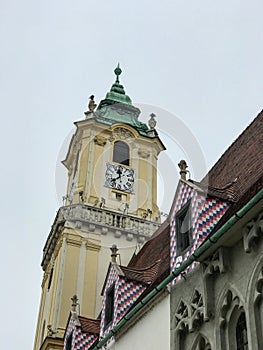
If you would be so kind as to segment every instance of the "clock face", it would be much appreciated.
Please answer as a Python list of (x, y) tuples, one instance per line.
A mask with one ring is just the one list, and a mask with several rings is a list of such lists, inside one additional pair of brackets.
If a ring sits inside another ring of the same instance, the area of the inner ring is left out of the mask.
[(108, 163), (106, 163), (105, 184), (106, 187), (108, 187), (122, 191), (130, 193), (134, 193), (133, 185), (134, 187), (134, 170), (130, 168), (124, 167), (120, 165)]

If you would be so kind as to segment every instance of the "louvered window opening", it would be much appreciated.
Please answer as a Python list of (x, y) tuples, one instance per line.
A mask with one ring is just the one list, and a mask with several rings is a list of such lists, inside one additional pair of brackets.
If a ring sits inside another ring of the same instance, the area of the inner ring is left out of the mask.
[(114, 162), (125, 165), (129, 166), (130, 161), (129, 156), (129, 146), (124, 142), (120, 141), (116, 141), (114, 144), (113, 159)]

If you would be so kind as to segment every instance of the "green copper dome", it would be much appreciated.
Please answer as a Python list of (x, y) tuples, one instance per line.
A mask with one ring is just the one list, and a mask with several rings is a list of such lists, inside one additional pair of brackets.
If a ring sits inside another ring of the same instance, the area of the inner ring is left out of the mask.
[(117, 123), (122, 123), (130, 125), (136, 129), (139, 133), (145, 136), (149, 136), (147, 133), (148, 129), (147, 125), (139, 121), (138, 118), (140, 114), (140, 110), (136, 107), (132, 105), (132, 102), (130, 98), (125, 92), (123, 85), (120, 84), (119, 76), (121, 75), (122, 71), (118, 64), (114, 71), (116, 78), (115, 82), (112, 86), (110, 90), (106, 95), (105, 99), (100, 102), (98, 107), (95, 113), (96, 120), (105, 124), (110, 125)]
[(122, 71), (119, 66), (119, 63), (118, 65), (115, 69), (114, 72), (116, 76), (116, 80), (114, 84), (112, 86), (110, 92), (107, 93), (106, 98), (107, 99), (118, 102), (123, 103), (131, 104), (132, 102), (129, 96), (125, 94), (125, 91), (123, 85), (120, 84), (119, 79), (120, 74), (121, 76)]

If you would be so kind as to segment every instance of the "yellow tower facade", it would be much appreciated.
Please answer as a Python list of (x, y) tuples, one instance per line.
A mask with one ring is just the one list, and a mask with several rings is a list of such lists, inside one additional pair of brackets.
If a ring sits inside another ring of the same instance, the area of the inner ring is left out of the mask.
[(115, 243), (119, 248), (121, 264), (126, 265), (135, 251), (147, 240), (160, 224), (160, 215), (157, 203), (157, 162), (159, 153), (165, 149), (155, 129), (156, 122), (152, 113), (148, 126), (139, 121), (140, 110), (134, 106), (119, 81), (120, 67), (115, 68), (116, 80), (111, 89), (97, 107), (91, 95), (89, 109), (85, 114), (85, 119), (75, 122), (76, 131), (71, 140), (66, 158), (63, 162), (68, 171), (68, 184), (63, 206), (59, 209), (44, 247), (42, 265), (44, 273), (42, 284), (42, 292), (35, 341), (34, 350), (63, 349), (63, 338), (70, 310), (70, 298), (76, 294), (79, 300), (80, 314), (93, 318), (97, 317), (101, 306), (100, 295), (109, 261), (109, 248)]

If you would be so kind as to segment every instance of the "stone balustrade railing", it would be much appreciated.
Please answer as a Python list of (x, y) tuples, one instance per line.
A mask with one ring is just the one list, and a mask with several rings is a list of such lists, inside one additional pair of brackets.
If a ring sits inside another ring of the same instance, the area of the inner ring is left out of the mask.
[(160, 225), (159, 223), (148, 220), (124, 213), (123, 212), (114, 210), (81, 204), (76, 204), (72, 205), (66, 206), (60, 209), (63, 215), (66, 220), (78, 220), (101, 225), (103, 226), (110, 227), (127, 231), (148, 237), (150, 237), (157, 229)]
[(95, 232), (105, 235), (111, 231), (116, 238), (118, 238), (125, 234), (127, 240), (130, 241), (136, 239), (138, 243), (144, 243), (159, 228), (160, 223), (140, 218), (136, 216), (124, 213), (120, 211), (83, 204), (71, 204), (73, 205), (64, 206), (60, 208), (53, 224), (43, 251), (43, 255), (42, 266), (44, 270), (49, 262), (55, 248), (56, 243), (61, 234), (62, 228), (66, 222), (73, 222), (75, 227), (88, 232)]

